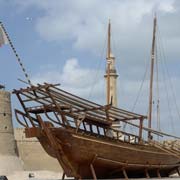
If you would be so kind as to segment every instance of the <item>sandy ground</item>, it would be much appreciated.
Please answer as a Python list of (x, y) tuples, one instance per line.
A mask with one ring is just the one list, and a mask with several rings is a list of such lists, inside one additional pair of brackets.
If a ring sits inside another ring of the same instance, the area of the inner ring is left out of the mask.
[[(30, 172), (32, 171), (17, 171), (12, 174), (7, 176), (8, 180), (60, 180), (62, 177), (62, 173), (51, 172), (49, 171), (36, 171)], [(161, 178), (161, 180), (180, 180), (180, 178), (179, 177), (176, 177), (172, 178)], [(35, 174), (33, 178), (29, 178), (29, 173)], [(146, 179), (128, 179), (131, 180), (148, 180)], [(160, 178), (154, 178), (150, 180), (156, 180)], [(68, 179), (73, 179), (71, 178), (65, 178)], [(118, 180), (120, 180), (119, 178)], [(123, 178), (122, 180), (124, 180)]]
[[(60, 173), (53, 172), (47, 171), (32, 171), (34, 172), (30, 171), (15, 171), (14, 173), (10, 174), (7, 176), (8, 180), (60, 180), (62, 178), (62, 174)], [(29, 178), (29, 175), (30, 173), (34, 175), (34, 177), (33, 178)]]
[(15, 171), (21, 171), (23, 170), (22, 166), (22, 162), (21, 161), (18, 157), (14, 156), (10, 156), (0, 155), (0, 175), (6, 175), (10, 174)]
[[(0, 156), (0, 175), (6, 175), (8, 179), (9, 180), (60, 180), (62, 177), (62, 172), (43, 171), (24, 171), (22, 167), (23, 167), (22, 161), (17, 157), (15, 156)], [(163, 178), (160, 180), (180, 180), (180, 178), (179, 177), (176, 177), (172, 178)], [(32, 174), (34, 177), (29, 178), (29, 174)], [(156, 179), (150, 179), (152, 180), (156, 180), (159, 178), (154, 178)], [(71, 178), (65, 178), (68, 179), (73, 179)], [(136, 179), (132, 179), (130, 180), (134, 180)], [(139, 179), (139, 180), (143, 180), (143, 179)], [(146, 179), (144, 179), (144, 180), (148, 180)]]
[[(23, 168), (23, 163), (18, 157), (14, 156), (10, 156), (0, 155), (0, 175), (4, 175), (7, 176), (8, 180), (36, 180), (34, 179), (42, 180), (46, 180), (44, 179), (50, 180), (54, 180), (61, 179), (62, 177), (62, 172), (60, 173), (49, 171), (24, 171)], [(29, 178), (29, 173), (30, 173), (34, 174), (35, 178)]]

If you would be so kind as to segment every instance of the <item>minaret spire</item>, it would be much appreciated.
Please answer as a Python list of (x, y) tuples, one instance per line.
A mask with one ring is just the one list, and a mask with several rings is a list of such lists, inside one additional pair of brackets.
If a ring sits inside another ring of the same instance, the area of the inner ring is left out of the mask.
[(111, 50), (111, 23), (109, 18), (108, 31), (108, 44), (107, 48), (108, 46), (107, 58), (110, 58)]
[(109, 18), (108, 31), (108, 37), (107, 52), (107, 104), (110, 104), (111, 97), (110, 96), (110, 79), (111, 81), (110, 76), (110, 66), (111, 60), (110, 62), (111, 50), (111, 25), (110, 20)]
[(105, 77), (106, 81), (106, 94), (107, 104), (113, 103), (111, 104), (116, 107), (117, 105), (117, 85), (116, 81), (118, 76), (116, 72), (115, 63), (115, 58), (112, 54), (111, 49), (111, 23), (109, 19), (108, 28), (108, 38), (107, 47), (106, 68), (106, 73), (104, 77)]

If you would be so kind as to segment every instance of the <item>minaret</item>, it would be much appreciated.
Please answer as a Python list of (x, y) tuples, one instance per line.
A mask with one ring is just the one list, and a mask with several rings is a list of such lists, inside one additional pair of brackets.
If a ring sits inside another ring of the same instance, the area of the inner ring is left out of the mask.
[(107, 54), (106, 61), (107, 59), (106, 70), (106, 74), (104, 76), (106, 80), (106, 94), (107, 104), (110, 104), (112, 101), (112, 106), (117, 107), (117, 77), (118, 77), (115, 66), (115, 58), (112, 53), (111, 50), (111, 24), (109, 20), (108, 29), (108, 37), (107, 50)]

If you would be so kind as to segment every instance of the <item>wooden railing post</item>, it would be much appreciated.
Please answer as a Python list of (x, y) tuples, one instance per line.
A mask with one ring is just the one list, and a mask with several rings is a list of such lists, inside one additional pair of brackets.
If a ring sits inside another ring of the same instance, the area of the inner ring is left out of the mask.
[(122, 168), (123, 173), (125, 180), (128, 180), (128, 176), (126, 171), (125, 168)]
[(142, 136), (143, 122), (143, 118), (140, 118), (139, 121), (140, 125), (139, 123), (139, 143), (143, 142), (142, 141)]
[(149, 179), (150, 178), (147, 167), (145, 170), (146, 179), (147, 177)]
[(93, 180), (97, 180), (96, 174), (94, 168), (92, 164), (90, 164), (90, 166), (91, 172), (93, 176)]

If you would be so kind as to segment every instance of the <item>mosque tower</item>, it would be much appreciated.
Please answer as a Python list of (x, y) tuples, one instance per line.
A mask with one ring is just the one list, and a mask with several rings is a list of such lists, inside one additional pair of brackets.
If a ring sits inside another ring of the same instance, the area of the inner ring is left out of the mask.
[(117, 77), (118, 77), (115, 66), (115, 58), (112, 53), (111, 50), (111, 24), (109, 20), (108, 29), (108, 41), (107, 46), (106, 69), (106, 74), (104, 75), (106, 82), (106, 96), (107, 104), (113, 103), (112, 104), (112, 106), (117, 107)]

